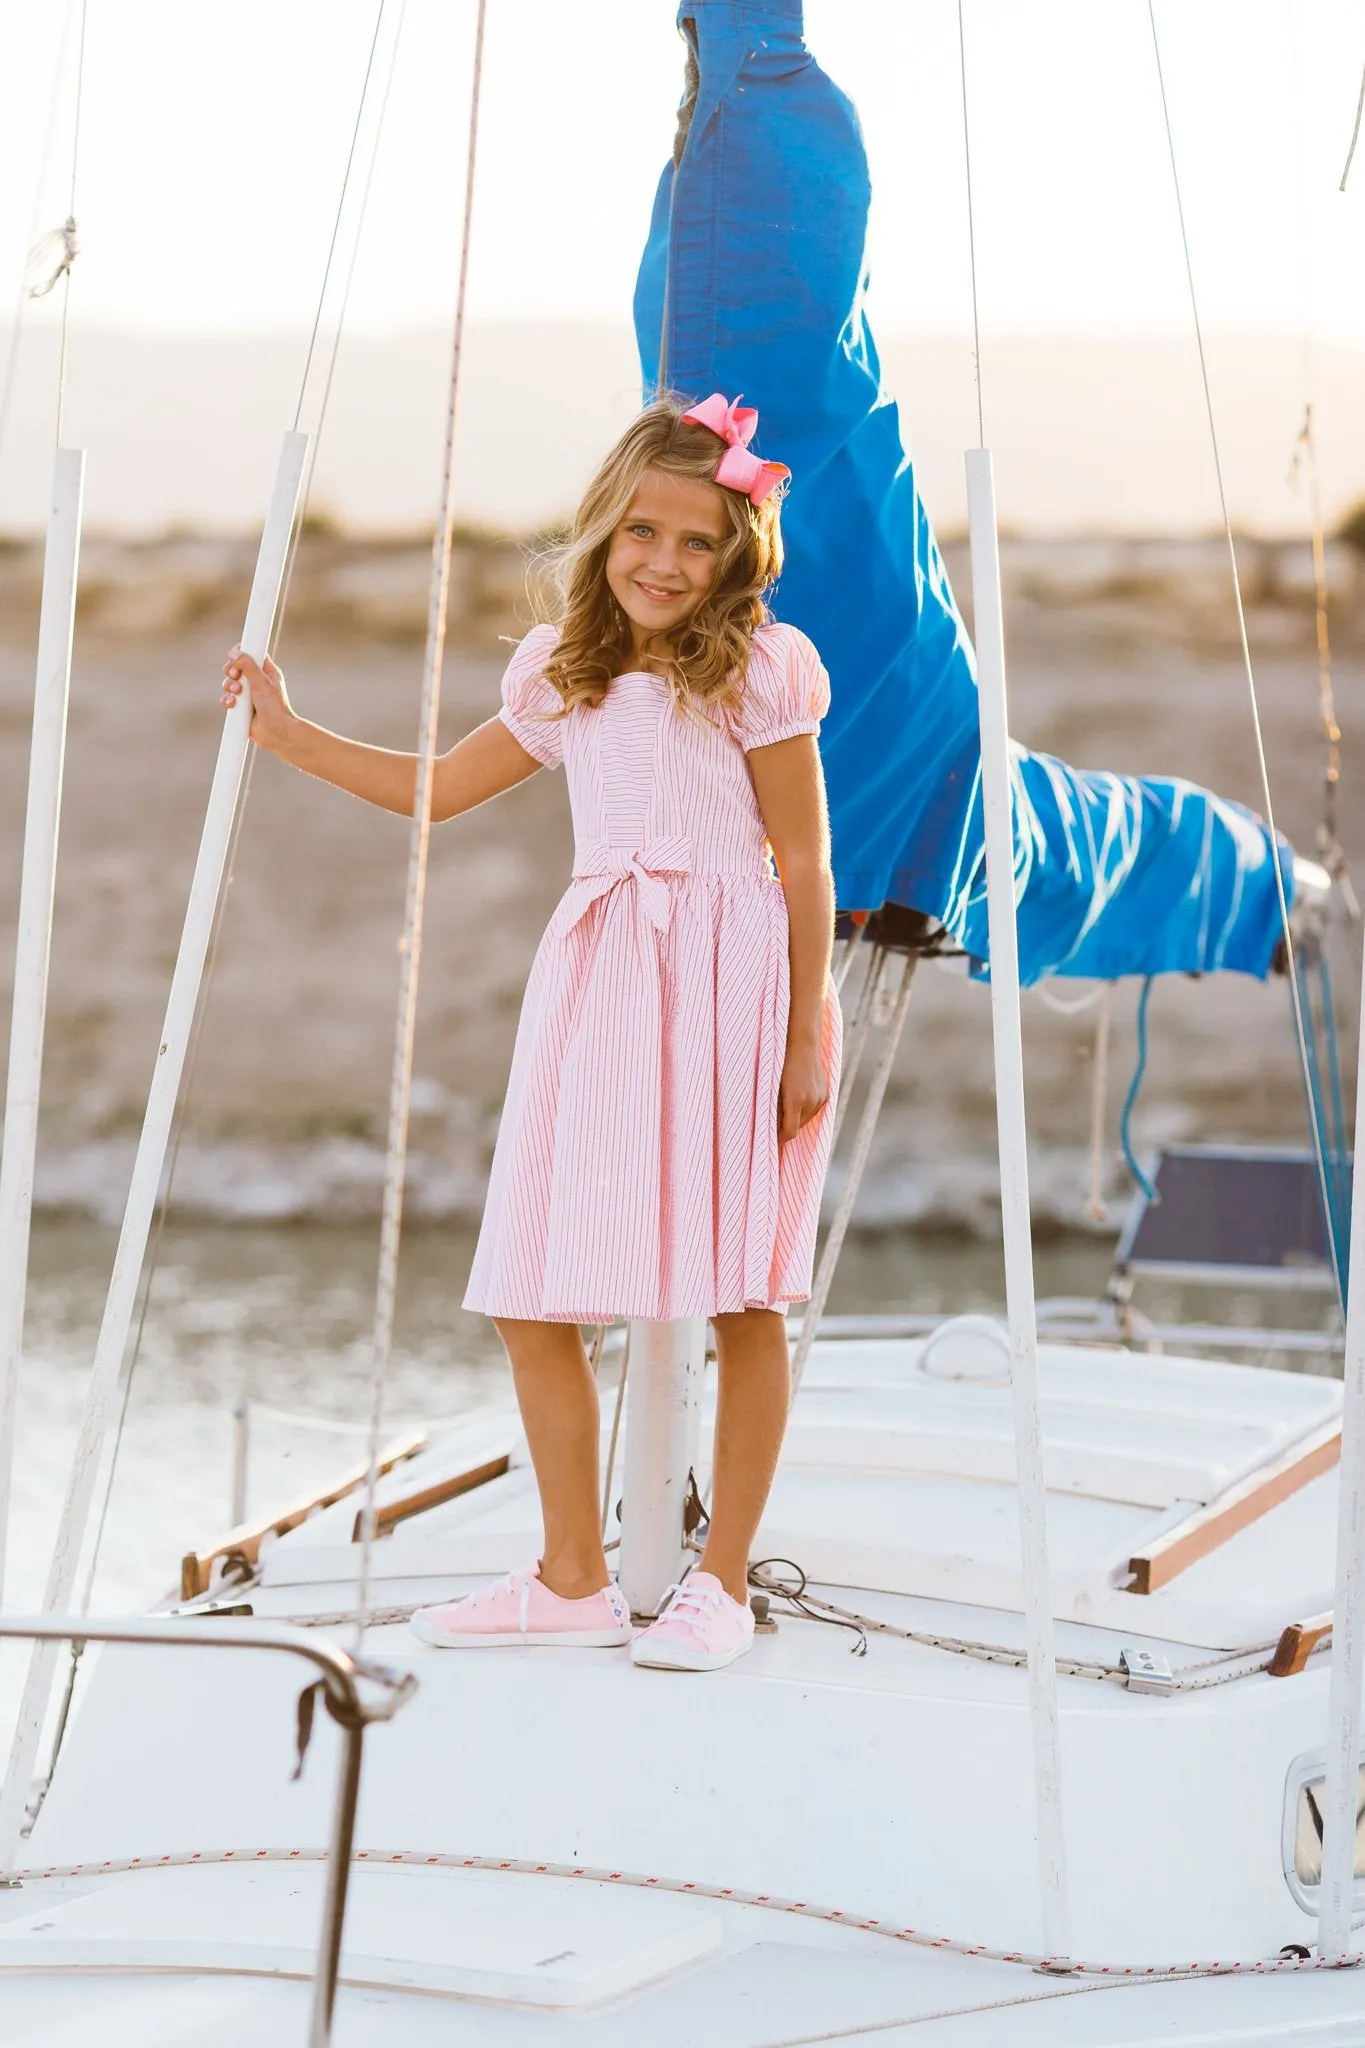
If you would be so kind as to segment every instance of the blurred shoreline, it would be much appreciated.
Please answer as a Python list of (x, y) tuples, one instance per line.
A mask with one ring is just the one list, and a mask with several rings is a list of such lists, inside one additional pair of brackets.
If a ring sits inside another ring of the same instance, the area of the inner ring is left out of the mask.
[[(1094, 626), (1212, 649), (1236, 640), (1236, 625), (1225, 540), (1220, 533), (1196, 538), (1097, 535), (1034, 537), (1003, 532), (1000, 540), (1004, 597), (1029, 611), (1085, 611)], [(151, 539), (87, 533), (82, 546), (78, 620), (81, 631), (114, 641), (168, 638), (212, 626), (232, 636), (244, 611), (257, 546), (255, 535), (225, 536), (173, 531)], [(402, 645), (423, 639), (432, 538), (426, 533), (373, 535), (351, 532), (323, 516), (307, 520), (289, 584), (287, 632), (327, 640), (355, 635)], [(532, 622), (526, 579), (541, 541), (468, 527), (456, 531), (450, 611), (452, 644), (486, 651)], [(1237, 535), (1235, 544), (1243, 599), (1261, 649), (1297, 645), (1312, 628), (1314, 579), (1311, 550), (1304, 538)], [(1365, 640), (1365, 514), (1357, 512), (1358, 546), (1336, 537), (1326, 543), (1324, 569), (1333, 635), (1344, 650)], [(0, 627), (7, 642), (36, 620), (42, 580), (42, 541), (0, 534)], [(953, 585), (970, 617), (970, 576), (965, 536), (948, 534), (940, 540)]]
[[(121, 1213), (217, 742), (216, 674), (242, 616), (255, 542), (182, 534), (139, 543), (91, 535), (83, 554), (36, 1200), (41, 1213), (115, 1221)], [(378, 1213), (407, 824), (364, 807), (258, 760), (186, 1112), (175, 1194), (176, 1214), (207, 1223), (357, 1223)], [(1259, 779), (1222, 540), (1003, 539), (1015, 735), (1084, 766), (1187, 775), (1258, 809)], [(410, 1215), (417, 1225), (469, 1224), (481, 1205), (516, 1019), (532, 952), (570, 868), (571, 835), (561, 778), (545, 775), (434, 836), (415, 1095)], [(959, 974), (922, 970), (857, 1218), (860, 1231), (995, 1236), (999, 1224), (987, 999)], [(366, 539), (313, 520), (301, 541), (279, 652), (300, 710), (384, 746), (411, 746), (420, 676), (429, 546), (425, 537)], [(1284, 983), (1165, 977), (1152, 1002), (1153, 1060), (1136, 1121), (1139, 1148), (1174, 1139), (1303, 1143), (1303, 1115)], [(1303, 541), (1247, 539), (1237, 545), (1279, 824), (1311, 853), (1322, 782), (1310, 555)], [(1036, 1228), (1043, 1234), (1116, 1227), (1129, 1185), (1115, 1154), (1115, 1121), (1133, 1056), (1131, 982), (1116, 989), (1103, 1173), (1111, 1222), (1098, 1226), (1085, 1210), (1095, 1013), (1058, 1016), (1035, 994), (1025, 1006)], [(457, 543), (442, 744), (493, 712), (507, 640), (525, 630), (527, 543), (468, 530)], [(18, 886), (41, 548), (9, 541), (0, 547), (0, 995), (7, 1000)], [(1365, 557), (1335, 541), (1326, 560), (1345, 775), (1339, 808), (1348, 854), (1365, 863), (1365, 809), (1353, 795), (1365, 701)], [(1359, 970), (1358, 936), (1337, 965), (1349, 1062)], [(970, 590), (964, 546), (944, 547), (958, 593)]]

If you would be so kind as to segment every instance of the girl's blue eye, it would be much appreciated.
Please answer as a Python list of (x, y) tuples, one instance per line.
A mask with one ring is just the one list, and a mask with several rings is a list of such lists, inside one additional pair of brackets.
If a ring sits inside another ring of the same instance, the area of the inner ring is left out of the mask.
[(636, 523), (629, 529), (632, 535), (639, 538), (652, 538), (653, 531), (651, 527), (643, 523)]
[(703, 537), (692, 537), (687, 545), (705, 551), (710, 551), (713, 545), (710, 541)]

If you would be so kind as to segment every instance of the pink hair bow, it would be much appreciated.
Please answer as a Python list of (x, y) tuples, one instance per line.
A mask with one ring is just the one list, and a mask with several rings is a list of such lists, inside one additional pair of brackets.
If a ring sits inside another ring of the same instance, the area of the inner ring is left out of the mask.
[(759, 505), (779, 483), (789, 478), (791, 470), (781, 463), (763, 461), (751, 453), (748, 446), (757, 428), (758, 414), (757, 409), (741, 407), (738, 396), (732, 403), (720, 393), (714, 393), (682, 416), (684, 420), (705, 426), (728, 444), (721, 456), (713, 476), (717, 483), (746, 495), (755, 506)]

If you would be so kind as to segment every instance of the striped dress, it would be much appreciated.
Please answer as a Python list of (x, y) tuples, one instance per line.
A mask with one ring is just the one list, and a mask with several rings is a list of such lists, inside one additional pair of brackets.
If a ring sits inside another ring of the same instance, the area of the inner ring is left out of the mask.
[[(780, 1147), (776, 1129), (789, 1004), (788, 920), (746, 760), (746, 750), (817, 730), (829, 703), (829, 682), (811, 643), (792, 627), (771, 624), (757, 631), (740, 705), (717, 724), (678, 713), (662, 678), (638, 671), (614, 679), (602, 704), (551, 719), (561, 700), (544, 675), (557, 630), (537, 626), (518, 647), (503, 682), (503, 722), (541, 764), (566, 769), (575, 833), (574, 876), (541, 941), (526, 991), (466, 1307), (503, 1318), (592, 1323), (626, 1316), (662, 1320), (770, 1307), (807, 1297), (832, 1124), (826, 1109)], [(838, 1084), (841, 1020), (833, 989), (826, 996), (822, 1046), (832, 1094)]]

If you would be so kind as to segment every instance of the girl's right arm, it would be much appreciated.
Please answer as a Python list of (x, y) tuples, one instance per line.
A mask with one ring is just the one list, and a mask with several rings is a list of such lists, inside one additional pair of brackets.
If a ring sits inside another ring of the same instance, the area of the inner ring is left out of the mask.
[[(224, 666), (223, 706), (228, 709), (238, 701), (244, 686), (250, 690), (253, 713), (250, 736), (255, 743), (295, 767), (389, 811), (410, 816), (415, 802), (417, 757), (353, 741), (299, 717), (290, 704), (283, 676), (271, 660), (260, 666), (235, 647)], [(501, 718), (493, 717), (436, 759), (432, 793), (432, 822), (441, 822), (471, 809), (530, 777), (542, 764), (518, 742)]]

